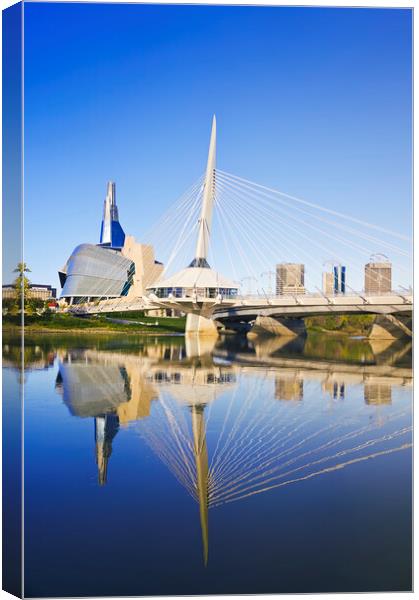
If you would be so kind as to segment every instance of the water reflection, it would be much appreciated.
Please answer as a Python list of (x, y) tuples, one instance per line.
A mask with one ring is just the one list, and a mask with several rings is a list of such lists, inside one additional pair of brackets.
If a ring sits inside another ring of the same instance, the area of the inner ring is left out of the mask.
[[(185, 344), (178, 339), (133, 346), (129, 351), (112, 348), (57, 349), (58, 368), (56, 387), (72, 416), (92, 419), (94, 423), (94, 439), (99, 486), (106, 484), (113, 439), (129, 423), (198, 504), (202, 539), (204, 565), (208, 560), (210, 509), (339, 470), (351, 465), (405, 450), (411, 447), (411, 427), (408, 421), (409, 407), (392, 409), (392, 389), (411, 385), (411, 371), (408, 361), (410, 349), (398, 345), (375, 348), (363, 340), (346, 340), (341, 344), (329, 339), (317, 346), (311, 339), (288, 342), (280, 338), (253, 340), (227, 338), (220, 341), (197, 340)], [(363, 391), (364, 406), (390, 408), (387, 412), (372, 413), (346, 404), (348, 392), (360, 386)], [(336, 406), (323, 402), (328, 397)]]
[(112, 452), (112, 441), (119, 429), (119, 418), (116, 414), (106, 414), (95, 417), (95, 434), (96, 456), (96, 461), (98, 468), (98, 481), (99, 485), (105, 485), (107, 478), (107, 470), (108, 462)]

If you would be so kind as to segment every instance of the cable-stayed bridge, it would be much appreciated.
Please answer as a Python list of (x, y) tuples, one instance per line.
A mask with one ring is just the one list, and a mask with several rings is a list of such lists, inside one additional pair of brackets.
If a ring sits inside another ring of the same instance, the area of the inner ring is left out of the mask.
[[(93, 313), (162, 308), (176, 310), (187, 313), (187, 332), (216, 333), (216, 323), (234, 327), (241, 323), (255, 323), (273, 333), (291, 335), (299, 332), (301, 318), (310, 315), (345, 314), (374, 314), (383, 316), (375, 335), (412, 335), (409, 325), (398, 317), (412, 313), (412, 297), (410, 285), (411, 264), (411, 243), (408, 237), (386, 228), (231, 174), (216, 167), (216, 121), (213, 117), (206, 171), (155, 225), (145, 237), (156, 249), (165, 266), (162, 276), (147, 288), (146, 294), (140, 297), (132, 295), (77, 304), (69, 309), (76, 312)], [(334, 290), (320, 289), (320, 281), (325, 264), (344, 265), (348, 270), (344, 286)], [(377, 260), (388, 264), (388, 268), (368, 270), (369, 289), (360, 292), (365, 263), (376, 253), (384, 253)], [(280, 272), (271, 270), (281, 261), (301, 268), (291, 282)]]

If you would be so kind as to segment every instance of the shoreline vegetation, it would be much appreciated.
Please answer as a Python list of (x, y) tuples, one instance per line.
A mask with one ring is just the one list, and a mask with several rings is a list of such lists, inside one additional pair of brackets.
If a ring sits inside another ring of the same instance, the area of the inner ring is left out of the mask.
[(333, 315), (310, 317), (304, 319), (306, 325), (307, 331), (313, 331), (338, 335), (359, 335), (366, 336), (369, 334), (376, 317), (375, 315), (369, 314), (345, 314), (341, 315)]
[[(146, 317), (142, 315), (134, 314), (125, 315), (125, 319), (118, 313), (96, 317), (81, 317), (68, 314), (45, 313), (41, 315), (25, 315), (24, 331), (30, 333), (51, 333), (102, 334), (121, 333), (139, 335), (180, 335), (184, 334), (186, 318), (157, 317)], [(3, 331), (15, 331), (21, 327), (20, 315), (4, 315), (3, 320)]]
[[(185, 330), (186, 317), (147, 317), (139, 310), (126, 313), (108, 313), (103, 315), (88, 317), (83, 317), (66, 314), (49, 312), (39, 315), (35, 314), (25, 315), (25, 331), (29, 333), (50, 333), (103, 334), (122, 333), (130, 335), (183, 335)], [(334, 335), (348, 336), (353, 335), (367, 336), (373, 324), (375, 315), (327, 315), (329, 316), (305, 317), (307, 332), (319, 332)], [(15, 331), (21, 328), (21, 315), (3, 315), (3, 331)]]

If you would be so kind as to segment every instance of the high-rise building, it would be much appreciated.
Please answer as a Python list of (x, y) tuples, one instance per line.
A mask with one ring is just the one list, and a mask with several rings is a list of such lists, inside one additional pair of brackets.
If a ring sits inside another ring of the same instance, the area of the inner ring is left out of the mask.
[(328, 296), (338, 294), (345, 293), (346, 289), (346, 267), (339, 264), (337, 265), (333, 265), (333, 268), (331, 272), (323, 272), (322, 277), (322, 285), (323, 293)]
[(336, 265), (333, 267), (334, 283), (334, 293), (337, 294), (341, 293), (345, 293), (346, 289), (346, 267), (341, 265)]
[(323, 292), (326, 296), (330, 296), (334, 294), (334, 274), (331, 272), (323, 272), (322, 275), (322, 288)]
[(365, 293), (375, 295), (391, 292), (392, 288), (392, 264), (388, 261), (384, 261), (382, 262), (370, 262), (365, 265)]
[(304, 264), (290, 263), (281, 263), (276, 265), (276, 295), (286, 295), (305, 294), (305, 289), (304, 284), (305, 268)]

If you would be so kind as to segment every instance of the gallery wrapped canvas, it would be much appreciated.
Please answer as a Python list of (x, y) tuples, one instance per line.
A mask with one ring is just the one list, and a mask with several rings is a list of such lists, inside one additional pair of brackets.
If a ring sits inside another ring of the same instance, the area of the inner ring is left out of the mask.
[(19, 598), (57, 597), (380, 592), (412, 590), (412, 9), (61, 2), (24, 2), (3, 10), (3, 589)]

